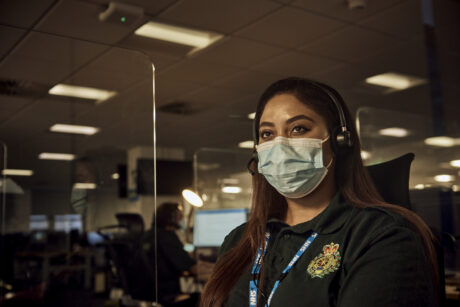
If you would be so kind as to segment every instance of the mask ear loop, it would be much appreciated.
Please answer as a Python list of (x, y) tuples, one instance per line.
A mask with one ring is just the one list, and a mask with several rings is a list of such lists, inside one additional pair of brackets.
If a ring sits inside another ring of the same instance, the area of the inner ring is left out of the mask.
[[(331, 155), (331, 159), (327, 166), (325, 166), (328, 170), (332, 164), (332, 163), (334, 159), (334, 155)], [(322, 140), (322, 144), (324, 144), (326, 142), (330, 139), (330, 135), (329, 135), (324, 139)]]

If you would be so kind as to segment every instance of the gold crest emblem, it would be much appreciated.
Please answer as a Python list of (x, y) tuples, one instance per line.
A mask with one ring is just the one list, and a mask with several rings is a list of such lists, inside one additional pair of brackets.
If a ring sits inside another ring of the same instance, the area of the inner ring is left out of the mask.
[(326, 275), (335, 271), (339, 268), (340, 264), (341, 257), (339, 251), (339, 245), (332, 242), (331, 243), (323, 247), (323, 253), (315, 257), (310, 263), (307, 269), (307, 271), (312, 278), (322, 278)]

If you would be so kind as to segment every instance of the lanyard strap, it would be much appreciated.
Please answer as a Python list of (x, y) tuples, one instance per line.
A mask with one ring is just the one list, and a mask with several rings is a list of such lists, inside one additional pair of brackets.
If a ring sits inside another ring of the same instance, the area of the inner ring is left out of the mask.
[[(249, 307), (257, 307), (258, 286), (259, 282), (258, 274), (259, 276), (262, 260), (265, 256), (267, 249), (268, 244), (270, 237), (270, 233), (267, 232), (263, 251), (261, 246), (259, 248), (251, 273), (253, 275), (253, 279), (249, 283)], [(273, 288), (270, 294), (267, 302), (265, 306), (268, 307), (270, 304), (273, 296), (282, 281), (315, 239), (319, 235), (314, 231), (307, 239), (291, 260), (288, 265), (284, 269), (280, 277), (276, 280)]]

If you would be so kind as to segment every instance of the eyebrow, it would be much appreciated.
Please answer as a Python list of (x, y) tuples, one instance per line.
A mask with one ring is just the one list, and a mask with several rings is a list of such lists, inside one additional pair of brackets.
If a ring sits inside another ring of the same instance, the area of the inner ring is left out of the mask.
[[(315, 122), (312, 118), (305, 115), (298, 115), (286, 120), (287, 125), (288, 124), (289, 124), (296, 121), (301, 119), (305, 119), (311, 121), (311, 122)], [(266, 126), (273, 127), (275, 126), (274, 123), (268, 122), (261, 122), (259, 126), (259, 127)]]

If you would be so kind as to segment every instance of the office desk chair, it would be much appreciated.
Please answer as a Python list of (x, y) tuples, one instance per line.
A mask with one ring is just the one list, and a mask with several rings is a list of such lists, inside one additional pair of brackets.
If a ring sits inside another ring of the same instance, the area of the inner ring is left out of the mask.
[[(408, 153), (395, 159), (374, 165), (367, 166), (367, 169), (378, 191), (384, 200), (388, 203), (405, 207), (406, 209), (413, 210), (410, 202), (409, 187), (410, 166), (415, 156), (413, 153)], [(440, 306), (444, 306), (446, 298), (445, 285), (444, 252), (442, 244), (443, 235), (439, 230), (431, 228), (434, 235), (437, 239), (433, 242), (437, 253), (438, 266), (440, 286), (439, 292), (440, 298)]]

